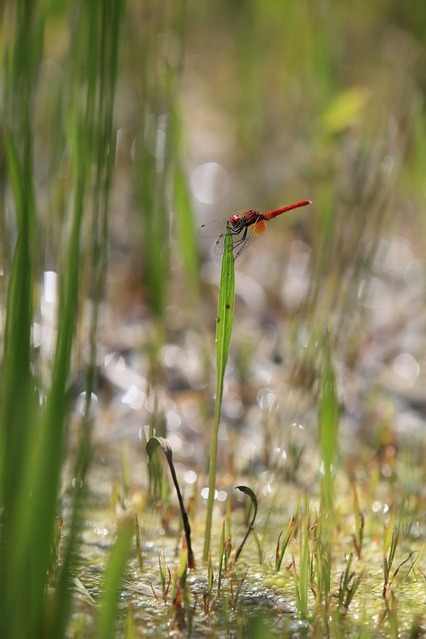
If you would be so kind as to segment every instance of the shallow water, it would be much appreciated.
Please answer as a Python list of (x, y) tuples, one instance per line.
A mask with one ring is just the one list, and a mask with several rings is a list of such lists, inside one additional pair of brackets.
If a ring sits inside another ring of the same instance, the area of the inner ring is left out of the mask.
[[(203, 531), (205, 505), (201, 499), (191, 520), (193, 547), (198, 567), (187, 575), (182, 606), (173, 605), (173, 584), (165, 594), (161, 582), (159, 562), (166, 566), (172, 576), (178, 569), (182, 536), (175, 495), (171, 490), (167, 532), (159, 509), (148, 505), (139, 488), (120, 504), (115, 500), (117, 476), (104, 457), (102, 462), (94, 465), (90, 478), (91, 488), (75, 591), (75, 628), (84, 622), (84, 637), (93, 637), (97, 602), (101, 593), (103, 571), (113, 542), (116, 525), (125, 510), (137, 512), (140, 525), (143, 567), (139, 568), (134, 549), (131, 554), (121, 592), (117, 636), (125, 636), (126, 617), (130, 608), (137, 635), (152, 638), (180, 635), (194, 637), (246, 637), (249, 628), (267, 628), (272, 637), (307, 637), (325, 631), (321, 613), (315, 613), (315, 577), (309, 592), (309, 620), (303, 620), (297, 609), (296, 589), (300, 572), (300, 550), (298, 533), (291, 539), (279, 571), (274, 569), (276, 545), (279, 534), (287, 524), (305, 490), (293, 484), (281, 484), (278, 494), (270, 472), (271, 494), (259, 498), (259, 514), (255, 527), (262, 553), (262, 562), (254, 538), (250, 536), (239, 561), (222, 579), (221, 592), (217, 596), (219, 548), (222, 523), (227, 516), (225, 502), (218, 503), (215, 511), (212, 544), (213, 583), (209, 592), (207, 567), (202, 565)], [(336, 500), (335, 526), (332, 531), (332, 558), (329, 623), (344, 627), (344, 637), (357, 637), (364, 626), (368, 636), (389, 637), (389, 623), (382, 619), (386, 607), (383, 597), (383, 530), (390, 523), (388, 508), (377, 509), (377, 503), (365, 511), (365, 533), (360, 559), (354, 558), (351, 568), (356, 574), (363, 573), (359, 588), (346, 615), (339, 617), (336, 612), (339, 584), (349, 553), (355, 553), (351, 536), (354, 531), (353, 507), (348, 482), (343, 478), (339, 485), (340, 493)], [(400, 539), (391, 575), (397, 571), (391, 589), (398, 600), (398, 629), (407, 633), (416, 618), (422, 620), (425, 588), (423, 558), (419, 556), (422, 538), (419, 528), (414, 525)], [(232, 537), (234, 551), (244, 535), (244, 498), (230, 492)], [(315, 555), (318, 500), (312, 496), (309, 507), (312, 530), (309, 541), (314, 566), (317, 559)], [(388, 484), (379, 488), (386, 499), (392, 494)], [(360, 498), (368, 497), (365, 491)]]

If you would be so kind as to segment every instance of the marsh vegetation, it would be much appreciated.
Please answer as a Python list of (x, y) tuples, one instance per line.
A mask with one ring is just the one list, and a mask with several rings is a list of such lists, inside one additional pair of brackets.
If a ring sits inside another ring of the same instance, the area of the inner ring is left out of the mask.
[[(426, 635), (425, 490), (425, 244), (426, 166), (425, 59), (426, 10), (421, 3), (235, 1), (75, 0), (7, 0), (1, 5), (0, 288), (1, 379), (0, 384), (0, 635), (7, 638), (160, 637), (421, 637)], [(222, 257), (197, 230), (202, 224), (250, 209), (268, 211), (305, 198), (314, 203), (268, 221), (266, 233), (234, 261), (229, 232)]]

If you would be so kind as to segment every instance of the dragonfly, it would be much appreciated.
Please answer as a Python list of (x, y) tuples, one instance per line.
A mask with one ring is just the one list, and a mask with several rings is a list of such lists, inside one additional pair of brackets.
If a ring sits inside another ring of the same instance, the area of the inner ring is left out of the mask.
[(267, 227), (266, 223), (270, 220), (286, 212), (311, 204), (312, 200), (300, 200), (300, 201), (284, 206), (280, 208), (263, 212), (251, 209), (234, 213), (229, 219), (223, 220), (218, 220), (201, 225), (199, 232), (200, 236), (205, 237), (217, 237), (214, 247), (215, 254), (222, 254), (225, 235), (225, 228), (228, 227), (233, 238), (234, 260), (256, 239), (264, 234)]

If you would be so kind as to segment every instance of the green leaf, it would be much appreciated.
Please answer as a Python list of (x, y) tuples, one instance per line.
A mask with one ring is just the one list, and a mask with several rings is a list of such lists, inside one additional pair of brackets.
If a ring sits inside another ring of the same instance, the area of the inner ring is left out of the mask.
[(220, 401), (222, 400), (223, 387), (223, 383), (232, 333), (234, 314), (235, 281), (233, 247), (233, 240), (229, 228), (227, 227), (225, 236), (224, 251), (222, 260), (217, 319), (216, 338), (217, 376), (217, 390), (221, 392)]
[(209, 488), (206, 519), (203, 560), (207, 562), (210, 552), (211, 529), (215, 489), (218, 446), (218, 439), (225, 373), (232, 333), (234, 313), (235, 279), (234, 267), (233, 240), (229, 227), (227, 226), (225, 235), (224, 250), (222, 259), (216, 332), (216, 352), (217, 368), (216, 397), (214, 423), (210, 456), (209, 479)]

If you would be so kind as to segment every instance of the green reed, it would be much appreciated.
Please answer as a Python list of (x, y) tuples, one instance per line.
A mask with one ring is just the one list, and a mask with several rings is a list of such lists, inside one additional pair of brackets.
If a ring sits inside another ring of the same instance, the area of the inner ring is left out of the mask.
[(206, 518), (203, 557), (203, 561), (207, 563), (210, 553), (210, 547), (212, 527), (213, 509), (215, 494), (219, 431), (224, 384), (224, 380), (231, 339), (234, 314), (235, 278), (234, 269), (233, 239), (228, 226), (226, 230), (219, 288), (218, 309), (216, 323), (216, 391), (214, 421), (210, 452), (209, 475), (209, 487)]
[[(5, 264), (8, 288), (1, 396), (0, 455), (2, 522), (2, 547), (7, 547), (7, 553), (1, 552), (0, 613), (2, 634), (19, 638), (39, 636), (65, 637), (71, 609), (71, 594), (69, 583), (76, 558), (90, 450), (90, 398), (93, 387), (99, 303), (102, 295), (109, 207), (108, 200), (112, 176), (114, 143), (112, 122), (114, 90), (118, 59), (118, 38), (123, 1), (98, 1), (89, 4), (75, 3), (69, 17), (73, 47), (60, 91), (71, 98), (65, 113), (55, 108), (52, 129), (68, 133), (70, 149), (66, 152), (64, 135), (52, 136), (43, 156), (65, 158), (69, 150), (69, 192), (60, 200), (56, 200), (61, 175), (52, 171), (50, 198), (71, 212), (56, 229), (59, 234), (50, 245), (49, 268), (53, 261), (59, 276), (58, 329), (49, 375), (41, 374), (32, 341), (32, 332), (36, 316), (36, 291), (44, 269), (39, 248), (50, 225), (49, 212), (36, 210), (40, 186), (37, 182), (35, 155), (41, 151), (36, 140), (34, 105), (41, 87), (38, 82), (45, 28), (50, 17), (49, 8), (41, 3), (24, 1), (7, 7), (10, 34), (4, 56), (7, 97), (2, 115), (4, 125), (7, 174), (13, 199), (1, 202), (14, 212), (17, 237), (10, 266)], [(74, 340), (86, 283), (96, 291), (89, 323), (89, 359), (84, 414), (80, 426), (70, 510), (67, 516), (68, 535), (51, 593), (47, 589), (48, 577), (52, 572), (52, 553), (58, 554), (58, 528), (56, 524), (65, 449), (68, 435), (69, 395), (68, 389)], [(84, 226), (89, 227), (93, 241), (89, 249), (89, 266), (84, 259)], [(53, 98), (61, 100), (56, 86), (52, 88)], [(60, 17), (65, 25), (67, 17), (65, 11)], [(24, 600), (26, 615), (21, 614)], [(89, 279), (85, 267), (91, 268)]]

